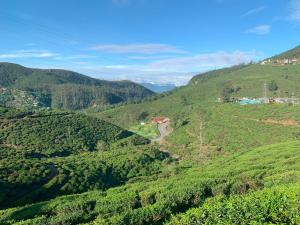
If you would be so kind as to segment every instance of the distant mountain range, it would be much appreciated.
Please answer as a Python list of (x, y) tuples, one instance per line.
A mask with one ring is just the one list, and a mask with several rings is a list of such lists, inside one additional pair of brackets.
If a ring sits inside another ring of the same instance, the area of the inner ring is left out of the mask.
[(166, 92), (172, 90), (177, 87), (175, 85), (170, 83), (168, 84), (160, 84), (148, 83), (144, 82), (146, 83), (139, 83), (143, 86), (152, 91), (156, 93), (161, 93)]
[[(136, 102), (154, 95), (154, 92), (138, 84), (128, 81), (108, 81), (96, 79), (71, 71), (54, 69), (37, 69), (27, 68), (20, 65), (9, 63), (0, 63), (0, 87), (26, 92), (22, 95), (27, 97), (27, 92), (30, 92), (30, 95), (43, 95), (44, 102), (40, 103), (43, 105), (54, 108), (62, 108), (72, 110), (77, 110), (92, 107), (99, 107), (126, 102)], [(8, 99), (15, 99), (15, 96), (7, 96), (0, 101), (0, 105), (9, 105), (12, 103), (7, 103)], [(29, 101), (24, 98), (25, 103)]]

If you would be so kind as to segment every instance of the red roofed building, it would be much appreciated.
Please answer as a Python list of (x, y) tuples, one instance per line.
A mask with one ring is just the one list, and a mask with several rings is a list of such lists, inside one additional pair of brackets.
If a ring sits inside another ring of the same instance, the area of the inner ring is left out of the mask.
[(152, 119), (153, 124), (154, 123), (161, 124), (166, 122), (170, 120), (169, 119), (164, 117), (156, 117)]

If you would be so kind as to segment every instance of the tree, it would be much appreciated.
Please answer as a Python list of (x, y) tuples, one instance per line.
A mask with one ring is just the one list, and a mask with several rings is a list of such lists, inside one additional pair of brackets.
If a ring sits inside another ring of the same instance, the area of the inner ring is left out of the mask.
[(108, 147), (108, 146), (106, 142), (102, 140), (99, 140), (96, 145), (96, 150), (99, 151), (106, 151)]
[(142, 111), (138, 117), (139, 122), (140, 121), (144, 121), (143, 120), (147, 119), (147, 118), (149, 115), (149, 113), (144, 111), (143, 112)]
[(221, 98), (224, 103), (226, 103), (230, 102), (230, 95), (235, 91), (231, 88), (225, 87), (224, 89), (223, 87), (221, 94)]
[(269, 83), (268, 87), (269, 91), (273, 92), (278, 90), (278, 86), (275, 80), (273, 80)]

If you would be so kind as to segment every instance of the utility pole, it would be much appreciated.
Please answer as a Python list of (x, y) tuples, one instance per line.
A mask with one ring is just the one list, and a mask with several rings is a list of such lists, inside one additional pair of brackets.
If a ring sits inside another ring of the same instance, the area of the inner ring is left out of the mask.
[(264, 91), (263, 89), (264, 93), (264, 99), (267, 99), (267, 84), (268, 83), (264, 82)]
[(200, 121), (199, 128), (199, 137), (200, 147), (200, 151), (202, 151), (203, 141), (203, 129), (204, 127), (202, 117), (200, 113), (199, 114), (199, 123)]
[(293, 91), (292, 94), (292, 105), (295, 106), (295, 95)]

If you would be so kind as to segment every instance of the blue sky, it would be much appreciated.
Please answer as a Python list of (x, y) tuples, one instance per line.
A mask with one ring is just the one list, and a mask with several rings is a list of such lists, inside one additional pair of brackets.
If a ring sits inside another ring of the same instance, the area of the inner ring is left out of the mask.
[(139, 82), (172, 83), (178, 85), (185, 84), (193, 75), (203, 71), (229, 66), (252, 60), (258, 60), (289, 49), (298, 45), (300, 36), (300, 0), (201, 0), (46, 0), (2, 0), (0, 11), (0, 61), (19, 63), (29, 67), (52, 68), (62, 68), (77, 71), (97, 78), (113, 80), (128, 79)]

